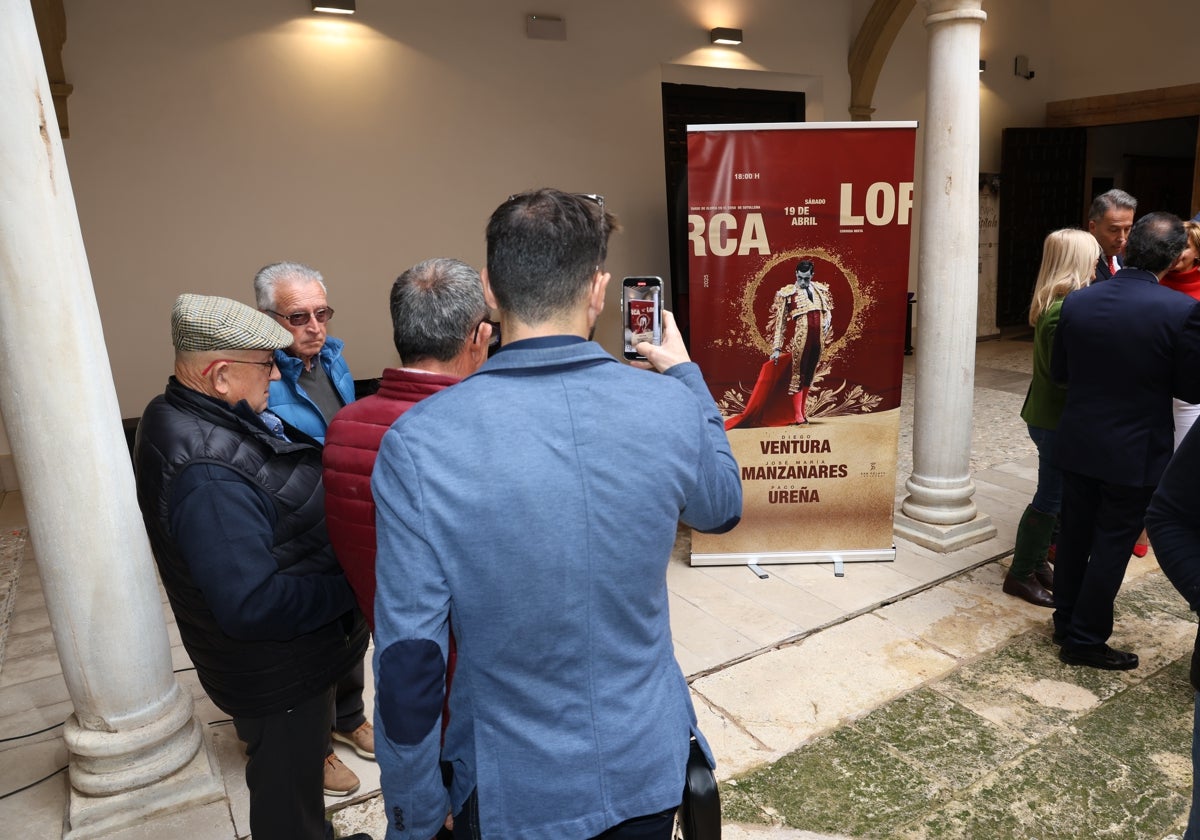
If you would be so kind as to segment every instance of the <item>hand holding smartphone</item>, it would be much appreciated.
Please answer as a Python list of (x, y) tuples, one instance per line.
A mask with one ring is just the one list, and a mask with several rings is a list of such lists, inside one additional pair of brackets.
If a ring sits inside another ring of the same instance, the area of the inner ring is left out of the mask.
[(622, 297), (621, 302), (624, 330), (624, 358), (632, 360), (646, 360), (634, 348), (644, 340), (659, 346), (662, 342), (662, 278), (655, 276), (625, 277), (622, 282)]

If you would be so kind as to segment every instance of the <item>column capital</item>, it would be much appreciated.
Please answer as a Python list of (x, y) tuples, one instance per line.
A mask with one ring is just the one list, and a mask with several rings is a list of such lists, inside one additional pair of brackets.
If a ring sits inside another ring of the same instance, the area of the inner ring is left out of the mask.
[(979, 17), (986, 18), (986, 13), (982, 12), (982, 0), (918, 0), (924, 6), (928, 15), (939, 15), (961, 13), (966, 13), (970, 17)]

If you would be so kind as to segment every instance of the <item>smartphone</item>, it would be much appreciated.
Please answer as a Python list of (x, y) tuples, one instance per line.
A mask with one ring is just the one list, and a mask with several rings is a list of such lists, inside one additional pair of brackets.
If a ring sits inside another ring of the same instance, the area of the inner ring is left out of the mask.
[(638, 354), (634, 347), (645, 340), (657, 345), (662, 342), (662, 278), (655, 276), (624, 277), (622, 284), (622, 303), (624, 338), (624, 358), (634, 360), (645, 360), (644, 356)]

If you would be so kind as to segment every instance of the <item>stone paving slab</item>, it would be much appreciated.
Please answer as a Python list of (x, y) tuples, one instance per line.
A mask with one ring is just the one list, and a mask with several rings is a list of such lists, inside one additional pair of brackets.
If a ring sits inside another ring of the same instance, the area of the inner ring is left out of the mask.
[(784, 755), (818, 734), (845, 721), (848, 710), (872, 709), (899, 693), (949, 671), (956, 664), (955, 660), (871, 613), (825, 630), (787, 647), (771, 651), (692, 682), (692, 689), (707, 705), (730, 717), (761, 746), (747, 753), (739, 750), (719, 753), (721, 774), (742, 772), (768, 755)]

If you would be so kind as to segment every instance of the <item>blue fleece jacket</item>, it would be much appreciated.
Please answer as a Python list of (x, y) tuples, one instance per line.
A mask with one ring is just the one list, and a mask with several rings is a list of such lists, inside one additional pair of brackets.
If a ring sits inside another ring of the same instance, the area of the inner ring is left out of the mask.
[[(303, 370), (303, 361), (278, 349), (274, 356), (282, 378), (269, 384), (269, 409), (287, 423), (323, 444), (327, 424), (316, 404), (312, 401), (299, 384), (299, 378)], [(353, 377), (342, 355), (344, 342), (334, 337), (328, 337), (317, 358), (344, 405), (354, 401), (355, 390)]]

